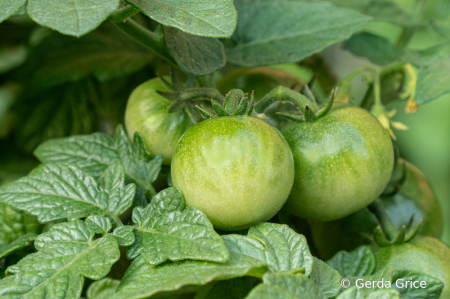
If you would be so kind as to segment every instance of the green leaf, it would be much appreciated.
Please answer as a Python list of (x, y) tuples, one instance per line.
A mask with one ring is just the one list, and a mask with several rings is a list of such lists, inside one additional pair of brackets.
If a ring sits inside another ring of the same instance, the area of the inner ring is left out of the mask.
[(0, 23), (5, 20), (10, 16), (12, 15), (17, 11), (23, 6), (25, 5), (27, 1), (25, 0), (3, 0), (1, 1), (0, 2)]
[(312, 270), (313, 262), (313, 258), (309, 250), (305, 237), (296, 233), (287, 226), (283, 225), (267, 223), (263, 223), (250, 228), (247, 236), (235, 235), (228, 235), (222, 236), (230, 253), (236, 254), (243, 260), (253, 261), (256, 260), (268, 265), (270, 271), (275, 272), (285, 271), (290, 272), (295, 272), (303, 270), (308, 277)]
[(226, 263), (219, 263), (195, 261), (187, 261), (176, 263), (169, 262), (158, 266), (154, 266), (150, 264), (141, 256), (134, 260), (132, 264), (125, 273), (117, 292), (111, 299), (118, 299), (122, 298), (127, 299), (146, 298), (155, 294), (179, 289), (183, 286), (190, 285), (204, 285), (215, 280), (224, 280), (248, 275), (261, 277), (267, 270), (267, 266), (256, 261), (253, 262), (243, 261), (231, 252), (229, 261)]
[(134, 144), (131, 143), (122, 126), (118, 126), (116, 130), (116, 136), (112, 138), (100, 133), (95, 133), (90, 135), (78, 136), (73, 136), (66, 138), (50, 140), (40, 145), (34, 152), (35, 156), (43, 163), (56, 163), (68, 165), (76, 165), (84, 171), (95, 177), (100, 176), (107, 167), (112, 163), (116, 161), (121, 161), (127, 176), (147, 190), (153, 190), (152, 183), (157, 179), (162, 163), (162, 155), (157, 155), (152, 158), (146, 151), (141, 137), (135, 133)]
[(114, 230), (113, 235), (120, 246), (131, 246), (135, 241), (135, 236), (133, 232), (133, 227), (129, 226), (121, 226), (119, 227), (118, 227)]
[(7, 256), (32, 244), (37, 234), (41, 232), (42, 226), (35, 217), (14, 209), (6, 205), (0, 204), (0, 258)]
[(337, 295), (336, 299), (400, 299), (400, 295), (399, 295), (398, 291), (390, 289), (382, 290), (378, 290), (366, 295), (363, 289), (358, 288), (355, 286), (353, 287), (348, 289), (343, 292), (338, 296)]
[(136, 207), (133, 211), (132, 219), (135, 224), (134, 229), (136, 240), (132, 247), (129, 248), (127, 255), (129, 259), (133, 259), (140, 255), (144, 257), (149, 264), (156, 265), (162, 263), (167, 260), (176, 261), (187, 259), (204, 260), (224, 263), (228, 260), (229, 254), (222, 239), (215, 231), (211, 223), (203, 212), (193, 207), (185, 208), (185, 204), (184, 197), (180, 189), (176, 187), (172, 187), (162, 191), (152, 198), (151, 202), (145, 209), (141, 207)]
[(394, 61), (398, 59), (399, 54), (394, 46), (390, 41), (383, 37), (367, 32), (355, 33), (349, 40), (343, 43), (343, 48), (350, 51), (357, 56), (368, 58), (369, 60), (378, 65), (385, 65)]
[(8, 243), (12, 242), (21, 236), (27, 233), (32, 233), (37, 234), (41, 232), (42, 226), (37, 220), (35, 216), (32, 216), (21, 211), (12, 208), (3, 204), (0, 204), (0, 243)]
[[(122, 167), (116, 163), (111, 165), (105, 172), (105, 176), (97, 184), (94, 179), (75, 166), (58, 165), (52, 164), (44, 165), (38, 172), (1, 187), (0, 192), (0, 201), (7, 204), (37, 216), (40, 222), (47, 222), (60, 219), (85, 217), (89, 215), (119, 215), (131, 205), (134, 196), (135, 186), (131, 184), (125, 187)], [(113, 175), (110, 173), (115, 173), (115, 179), (111, 185)]]
[(107, 275), (113, 263), (119, 259), (120, 253), (116, 241), (109, 235), (93, 241), (94, 233), (83, 221), (77, 220), (72, 222), (54, 225), (49, 231), (39, 236), (35, 241), (35, 245), (38, 252), (27, 256), (14, 266), (9, 267), (6, 273), (12, 275), (0, 281), (0, 298), (49, 298), (55, 299), (62, 298), (79, 298), (83, 287), (83, 276), (95, 280), (99, 279)]
[(325, 299), (327, 298), (317, 285), (311, 280), (304, 275), (292, 275), (280, 273), (276, 274), (266, 274), (263, 278), (264, 284), (260, 285), (252, 290), (246, 298), (251, 299), (271, 299), (275, 298), (280, 299), (293, 299), (297, 298), (301, 299), (305, 298), (318, 299)]
[(183, 31), (194, 35), (210, 37), (222, 37), (226, 38), (231, 36), (235, 30), (237, 18), (237, 13), (232, 0), (128, 0), (128, 2), (134, 5), (142, 10), (144, 14), (164, 25), (178, 28)]
[[(436, 299), (440, 298), (444, 286), (443, 282), (436, 278), (430, 276), (426, 274), (419, 272), (407, 270), (395, 270), (393, 274), (392, 280), (393, 282), (392, 287), (398, 290), (401, 295), (401, 299)], [(418, 283), (413, 287), (409, 286), (411, 285), (406, 286), (406, 282), (410, 282), (412, 281)], [(422, 282), (425, 282), (425, 288), (422, 287)]]
[(68, 0), (28, 0), (27, 11), (29, 15), (34, 21), (43, 26), (51, 28), (65, 34), (79, 37), (96, 28), (113, 12), (118, 8), (120, 0), (108, 0), (99, 1), (80, 0), (76, 1)]
[(10, 243), (0, 243), (0, 258), (4, 257), (14, 252), (15, 251), (31, 245), (32, 243), (35, 239), (37, 235), (33, 233), (27, 233), (23, 235), (22, 235)]
[(43, 86), (52, 86), (64, 83), (77, 81), (91, 75), (101, 81), (109, 80), (129, 75), (139, 70), (149, 63), (152, 57), (151, 52), (147, 49), (120, 32), (114, 27), (108, 27), (106, 26), (87, 35), (80, 38), (65, 36), (52, 32), (45, 32), (44, 36), (37, 45), (31, 47), (29, 56), (26, 65), (26, 73), (22, 76), (28, 76), (32, 86), (41, 88)]
[(136, 188), (134, 184), (129, 184), (125, 186), (125, 172), (124, 168), (121, 163), (118, 161), (111, 164), (105, 171), (103, 175), (99, 178), (98, 183), (100, 191), (99, 196), (107, 199), (108, 205), (107, 211), (116, 215), (120, 215), (124, 213), (127, 209), (131, 207), (134, 197)]
[(87, 291), (87, 298), (90, 299), (109, 299), (116, 291), (116, 290), (120, 283), (120, 280), (117, 280), (109, 278), (105, 278), (103, 279), (95, 282), (90, 285)]
[(328, 298), (332, 298), (336, 296), (339, 292), (341, 288), (341, 277), (337, 271), (330, 267), (324, 262), (316, 258), (314, 258), (313, 268), (310, 276), (311, 280), (317, 285)]
[(61, 137), (74, 134), (86, 134), (95, 130), (98, 122), (92, 102), (98, 97), (92, 80), (84, 80), (79, 82), (59, 85), (51, 88), (38, 90), (26, 89), (15, 104), (13, 111), (17, 122), (21, 124), (16, 128), (17, 140), (21, 148), (27, 151), (32, 151), (42, 142), (50, 138)]
[(446, 19), (448, 20), (431, 20), (431, 24), (434, 30), (439, 34), (444, 37), (448, 39), (450, 39), (450, 19)]
[(100, 216), (90, 216), (86, 218), (85, 222), (95, 233), (100, 234), (105, 234), (107, 233), (111, 230), (112, 226), (111, 220), (109, 218)]
[(371, 274), (375, 268), (375, 259), (373, 254), (369, 247), (365, 246), (361, 246), (351, 252), (342, 251), (338, 252), (334, 257), (326, 262), (330, 267), (338, 271), (341, 276), (346, 278), (353, 277), (365, 276)]
[(422, 21), (419, 10), (415, 11), (409, 10), (404, 7), (395, 0), (330, 0), (338, 6), (349, 8), (358, 11), (363, 14), (371, 16), (378, 20), (392, 23), (403, 27), (414, 27), (420, 25)]
[(232, 37), (234, 43), (233, 47), (226, 49), (227, 60), (235, 64), (251, 67), (296, 62), (301, 60), (321, 51), (331, 45), (347, 38), (371, 18), (350, 10), (338, 8), (331, 4), (326, 2), (309, 3), (301, 1), (265, 1), (251, 5), (243, 5), (239, 12), (239, 21), (236, 31)]
[(232, 279), (213, 282), (211, 288), (207, 288), (199, 292), (195, 298), (196, 299), (244, 299), (253, 287), (254, 287), (259, 283), (259, 279), (252, 277), (240, 277)]
[(450, 86), (448, 83), (450, 80), (450, 73), (446, 70), (450, 69), (450, 55), (445, 56), (440, 56), (429, 59), (424, 61), (424, 63), (419, 70), (417, 81), (416, 92), (416, 101), (418, 105), (422, 105), (437, 99), (443, 95), (450, 93)]
[(224, 66), (226, 61), (223, 44), (217, 39), (204, 37), (200, 37), (186, 33), (173, 27), (164, 27), (165, 39), (165, 43), (169, 52), (183, 70), (188, 73), (199, 76), (206, 75)]

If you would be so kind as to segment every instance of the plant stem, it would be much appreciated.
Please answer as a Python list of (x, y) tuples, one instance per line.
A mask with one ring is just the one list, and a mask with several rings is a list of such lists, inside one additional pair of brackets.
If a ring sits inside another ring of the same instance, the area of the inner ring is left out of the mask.
[(402, 32), (397, 41), (395, 46), (396, 48), (399, 52), (403, 52), (408, 45), (415, 33), (415, 28), (403, 28)]
[(310, 100), (301, 94), (286, 87), (280, 86), (271, 91), (262, 98), (255, 106), (255, 110), (260, 113), (264, 111), (268, 106), (277, 101), (286, 101), (290, 102), (296, 106), (305, 113), (306, 109), (305, 110), (306, 105), (313, 113), (318, 108)]
[(150, 199), (152, 198), (157, 194), (155, 189), (154, 188), (150, 183), (148, 187), (147, 185), (147, 192), (146, 190), (145, 194), (149, 200)]
[(213, 88), (191, 88), (193, 89), (188, 89), (184, 91), (180, 94), (180, 100), (186, 101), (198, 99), (212, 99), (222, 101), (223, 97), (217, 89)]
[(118, 216), (114, 214), (111, 214), (109, 215), (113, 223), (113, 224), (116, 228), (122, 226), (123, 226), (123, 224), (119, 217)]
[(364, 109), (369, 110), (373, 102), (373, 96), (372, 98), (373, 92), (373, 84), (370, 84), (360, 105), (360, 107)]
[(147, 29), (131, 19), (126, 19), (125, 21), (119, 22), (113, 22), (119, 29), (132, 38), (138, 42), (154, 52), (157, 56), (165, 60), (171, 64), (177, 67), (177, 64), (173, 58), (171, 57), (166, 48), (164, 42), (164, 36), (151, 31)]
[(364, 72), (368, 72), (375, 73), (376, 71), (376, 69), (372, 66), (363, 66), (359, 68), (352, 73), (343, 80), (341, 81), (339, 85), (344, 84), (350, 84), (351, 81), (358, 75)]
[(378, 71), (374, 76), (373, 88), (373, 92), (375, 105), (381, 105), (382, 107), (381, 94), (381, 89), (380, 78), (380, 74)]
[(140, 12), (140, 9), (132, 5), (129, 5), (117, 10), (112, 14), (109, 16), (109, 20), (110, 20), (115, 23), (123, 22), (124, 21), (128, 18)]
[(368, 206), (369, 210), (375, 215), (379, 222), (385, 235), (386, 235), (387, 239), (391, 241), (396, 239), (399, 233), (398, 229), (386, 211), (382, 202), (381, 199), (377, 198), (373, 203)]

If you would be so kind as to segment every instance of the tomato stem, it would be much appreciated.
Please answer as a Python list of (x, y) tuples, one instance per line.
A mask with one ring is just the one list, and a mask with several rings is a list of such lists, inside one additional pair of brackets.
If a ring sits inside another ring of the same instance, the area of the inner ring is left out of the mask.
[(145, 195), (148, 197), (146, 198), (150, 198), (150, 199), (154, 197), (157, 193), (154, 188), (151, 184), (148, 184), (148, 186), (146, 186), (147, 190), (145, 193)]
[(121, 22), (115, 22), (110, 19), (113, 23), (115, 25), (122, 31), (133, 39), (152, 51), (156, 55), (174, 66), (177, 66), (177, 64), (167, 51), (164, 41), (164, 35), (155, 33), (156, 32), (151, 31), (129, 18)]
[(395, 46), (396, 48), (399, 52), (403, 52), (408, 45), (415, 33), (415, 28), (407, 27), (405, 29), (404, 27), (397, 41)]
[(373, 213), (378, 220), (383, 231), (387, 238), (387, 239), (391, 241), (396, 239), (399, 234), (399, 230), (386, 211), (382, 202), (381, 199), (377, 198), (373, 203), (368, 206), (369, 210)]
[(108, 215), (111, 219), (114, 225), (115, 228), (123, 226), (123, 224), (119, 217), (116, 215), (112, 213)]
[(115, 23), (123, 22), (124, 21), (128, 18), (140, 12), (140, 9), (132, 5), (129, 5), (117, 10), (109, 16), (109, 20), (110, 20)]
[(271, 91), (262, 98), (255, 106), (255, 110), (260, 113), (264, 112), (271, 104), (277, 101), (286, 101), (290, 102), (299, 108), (305, 114), (307, 106), (309, 111), (315, 112), (317, 108), (308, 98), (301, 94), (295, 91), (283, 86), (279, 86)]

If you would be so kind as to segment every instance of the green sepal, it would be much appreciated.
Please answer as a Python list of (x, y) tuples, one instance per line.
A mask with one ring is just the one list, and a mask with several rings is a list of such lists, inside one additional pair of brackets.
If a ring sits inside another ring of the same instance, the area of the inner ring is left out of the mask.
[(197, 109), (200, 113), (205, 119), (211, 119), (215, 117), (214, 115), (209, 112), (205, 109), (198, 105), (196, 107)]
[(419, 221), (415, 226), (415, 215), (413, 215), (410, 220), (406, 228), (406, 231), (405, 242), (407, 242), (411, 240), (416, 236), (420, 229), (423, 223), (423, 217), (421, 217)]
[(218, 117), (219, 116), (229, 116), (228, 112), (221, 106), (216, 102), (213, 100), (211, 100), (211, 103), (214, 110)]
[(316, 119), (316, 115), (315, 114), (307, 104), (305, 107), (304, 115), (305, 113), (305, 120), (309, 122), (311, 122), (315, 120)]
[(338, 88), (334, 88), (332, 91), (327, 103), (325, 107), (318, 111), (316, 118), (317, 119), (325, 115), (330, 111), (332, 107), (337, 94)]
[(286, 118), (287, 119), (298, 122), (304, 122), (305, 120), (305, 118), (303, 116), (299, 115), (287, 114), (289, 113), (276, 112), (276, 114), (280, 115)]
[(176, 101), (178, 99), (179, 95), (177, 93), (162, 91), (157, 90), (159, 91), (156, 91), (158, 94), (168, 100), (172, 101)]
[(247, 109), (245, 113), (246, 115), (250, 116), (252, 114), (254, 107), (254, 91), (252, 91), (250, 97), (250, 102), (248, 104)]
[(224, 106), (222, 107), (230, 114), (228, 115), (232, 115), (237, 108), (240, 102), (245, 96), (244, 92), (242, 90), (236, 89), (231, 89), (227, 94), (225, 98)]
[(373, 236), (374, 241), (380, 246), (383, 247), (394, 245), (398, 245), (404, 243), (405, 239), (405, 227), (402, 227), (402, 228), (398, 233), (395, 239), (393, 240), (389, 240), (386, 236), (381, 226), (379, 226), (374, 229)]
[(211, 99), (211, 104), (214, 111), (216, 115), (213, 114), (204, 107), (197, 105), (196, 107), (197, 109), (205, 119), (210, 119), (216, 117), (231, 116), (251, 115), (253, 108), (253, 94), (249, 100), (242, 90), (233, 89), (228, 92), (225, 98), (223, 107), (217, 102)]
[(239, 103), (238, 107), (236, 109), (233, 113), (232, 115), (234, 116), (237, 115), (242, 115), (246, 114), (247, 109), (249, 100), (247, 96), (245, 96)]

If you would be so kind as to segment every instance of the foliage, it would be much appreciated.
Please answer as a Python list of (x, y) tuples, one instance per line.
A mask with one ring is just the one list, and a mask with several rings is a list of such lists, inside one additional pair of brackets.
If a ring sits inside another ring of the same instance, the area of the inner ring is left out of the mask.
[[(450, 6), (447, 0), (417, 1), (399, 0), (80, 0), (1, 0), (0, 8), (0, 298), (127, 298), (251, 299), (256, 298), (374, 299), (441, 298), (449, 282), (432, 276), (432, 271), (397, 269), (391, 264), (377, 266), (372, 247), (362, 246), (351, 252), (341, 251), (325, 262), (317, 252), (307, 224), (282, 210), (270, 220), (241, 231), (225, 232), (215, 228), (205, 212), (187, 203), (181, 189), (173, 186), (170, 168), (161, 153), (149, 153), (143, 132), (128, 136), (123, 126), (127, 100), (134, 89), (143, 82), (159, 77), (171, 92), (155, 90), (162, 97), (171, 100), (166, 113), (184, 111), (191, 122), (200, 122), (200, 115), (226, 117), (244, 114), (278, 124), (294, 121), (313, 121), (329, 112), (334, 101), (357, 106), (371, 112), (395, 140), (395, 129), (406, 129), (385, 106), (393, 102), (403, 102), (406, 112), (414, 112), (421, 106), (450, 93)], [(382, 212), (371, 205), (369, 209), (377, 216), (380, 226), (374, 233), (363, 238), (387, 247), (413, 240), (421, 222), (407, 214), (410, 225), (396, 228)], [(364, 65), (343, 79), (335, 56), (343, 50), (363, 59)], [(256, 92), (257, 97), (238, 90), (242, 103), (220, 94), (216, 87), (223, 77)], [(434, 43), (411, 46), (424, 32), (436, 37)], [(426, 288), (398, 287), (398, 281), (426, 281)], [(388, 285), (365, 287), (359, 285), (383, 280)], [(218, 178), (222, 186), (211, 186), (223, 190), (230, 187), (224, 178)], [(402, 177), (389, 184), (396, 193)], [(287, 103), (293, 99), (302, 104), (301, 110)], [(260, 180), (251, 187), (263, 190)], [(251, 164), (261, 166), (253, 154)], [(270, 88), (263, 82), (274, 82)], [(255, 77), (248, 81), (247, 73)]]

